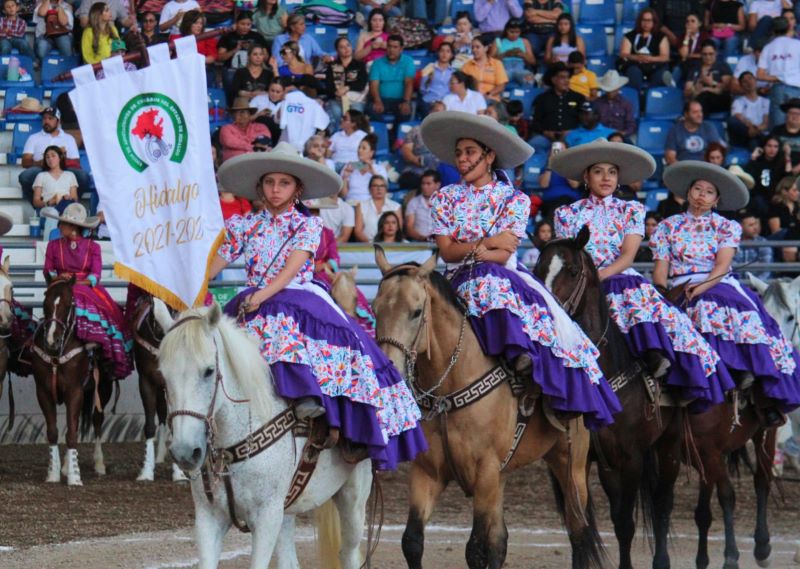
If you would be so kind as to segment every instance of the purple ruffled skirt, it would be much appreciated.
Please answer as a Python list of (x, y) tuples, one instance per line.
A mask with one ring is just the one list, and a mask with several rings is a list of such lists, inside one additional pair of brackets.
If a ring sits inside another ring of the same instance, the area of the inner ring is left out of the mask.
[[(540, 386), (553, 408), (560, 411), (581, 413), (588, 428), (598, 429), (613, 423), (613, 415), (621, 410), (621, 405), (597, 365), (598, 351), (576, 324), (570, 320), (573, 329), (568, 332), (581, 338), (577, 350), (566, 350), (558, 335), (568, 331), (557, 329), (544, 297), (519, 275), (503, 266), (493, 263), (479, 263), (470, 268), (461, 268), (450, 281), (457, 294), (468, 306), (471, 324), (485, 353), (512, 362), (522, 355), (527, 355), (532, 363), (531, 381)], [(536, 278), (520, 265), (517, 270), (524, 271), (532, 278)]]
[(723, 282), (714, 286), (688, 304), (687, 311), (695, 326), (704, 336), (730, 370), (751, 372), (759, 381), (764, 394), (776, 402), (782, 411), (787, 412), (800, 406), (800, 356), (782, 333), (778, 324), (766, 311), (759, 297), (753, 292), (743, 288), (744, 296), (733, 286)]
[(131, 354), (132, 348), (132, 338), (122, 311), (102, 285), (92, 286), (77, 284), (73, 288), (73, 293), (75, 306), (76, 322), (75, 328), (77, 337), (85, 343), (97, 343), (102, 351), (104, 358), (112, 365), (114, 379), (124, 379), (132, 372), (133, 366)]
[(704, 338), (694, 327), (690, 318), (683, 312), (664, 298), (654, 287), (640, 275), (618, 274), (603, 281), (602, 286), (609, 303), (611, 316), (628, 340), (628, 344), (634, 357), (642, 358), (647, 351), (658, 351), (672, 364), (665, 379), (667, 386), (678, 390), (683, 400), (694, 400), (688, 409), (693, 413), (702, 413), (712, 406), (725, 402), (725, 392), (735, 388), (735, 383), (717, 354)]
[[(345, 318), (318, 294), (305, 290), (286, 288), (262, 304), (258, 310), (246, 315), (243, 326), (259, 340), (262, 355), (270, 366), (275, 386), (280, 395), (289, 399), (315, 397), (326, 409), (326, 419), (330, 425), (341, 430), (341, 435), (352, 442), (366, 446), (375, 467), (382, 470), (394, 469), (400, 462), (413, 460), (419, 452), (427, 451), (427, 444), (418, 422), (420, 413), (411, 393), (395, 368), (377, 346), (354, 320)], [(236, 319), (240, 302), (256, 289), (249, 288), (242, 291), (225, 306), (225, 313)]]

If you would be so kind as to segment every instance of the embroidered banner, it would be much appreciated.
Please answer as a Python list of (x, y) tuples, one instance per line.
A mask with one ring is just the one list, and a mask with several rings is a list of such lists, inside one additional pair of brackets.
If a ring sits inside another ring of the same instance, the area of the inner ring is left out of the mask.
[(195, 39), (190, 36), (176, 41), (177, 59), (171, 59), (166, 44), (149, 47), (150, 67), (127, 72), (120, 57), (103, 60), (104, 79), (97, 80), (89, 65), (73, 70), (76, 87), (70, 94), (80, 125), (93, 176), (117, 261), (115, 271), (118, 276), (135, 284), (179, 310), (201, 304), (207, 292), (206, 285), (209, 265), (224, 235), (224, 227), (211, 156), (207, 103), (205, 61), (197, 52)]

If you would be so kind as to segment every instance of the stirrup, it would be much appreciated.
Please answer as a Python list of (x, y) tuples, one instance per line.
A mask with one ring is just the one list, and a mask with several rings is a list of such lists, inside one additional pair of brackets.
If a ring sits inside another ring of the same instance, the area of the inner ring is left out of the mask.
[(755, 377), (754, 374), (748, 371), (744, 371), (736, 373), (736, 379), (738, 384), (738, 388), (741, 392), (745, 392), (753, 386), (755, 381)]
[(295, 415), (300, 419), (313, 419), (324, 415), (326, 412), (325, 408), (321, 404), (317, 403), (315, 399), (311, 397), (305, 397), (307, 398), (302, 398), (297, 401), (294, 406), (295, 410)]
[(667, 373), (671, 366), (671, 362), (658, 351), (651, 350), (644, 353), (644, 359), (648, 369), (653, 377), (657, 379), (663, 378)]

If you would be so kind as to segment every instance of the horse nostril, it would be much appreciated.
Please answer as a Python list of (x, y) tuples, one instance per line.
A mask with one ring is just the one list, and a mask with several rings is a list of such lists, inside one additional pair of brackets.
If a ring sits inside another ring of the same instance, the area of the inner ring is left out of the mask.
[(195, 448), (192, 454), (192, 458), (195, 463), (199, 462), (200, 459), (202, 455), (202, 449), (198, 447), (196, 448)]

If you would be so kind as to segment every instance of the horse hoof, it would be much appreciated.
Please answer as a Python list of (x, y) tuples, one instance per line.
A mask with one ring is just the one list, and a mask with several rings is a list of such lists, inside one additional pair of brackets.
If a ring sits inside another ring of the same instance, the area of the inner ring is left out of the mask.
[(61, 479), (60, 475), (58, 474), (50, 474), (46, 479), (45, 483), (60, 483)]
[(82, 481), (80, 478), (75, 478), (73, 479), (68, 479), (67, 484), (69, 486), (83, 486)]
[(151, 482), (154, 481), (154, 473), (152, 472), (145, 472), (143, 471), (137, 476), (136, 481), (142, 482), (143, 481), (147, 481)]
[(95, 474), (99, 476), (105, 476), (107, 473), (106, 468), (103, 464), (103, 466), (96, 466), (95, 469)]
[(768, 556), (768, 558), (759, 560), (760, 559), (756, 559), (756, 564), (761, 568), (767, 568), (771, 566), (771, 560)]
[(723, 565), (722, 569), (739, 569), (739, 565), (738, 560), (734, 559), (726, 559)]

